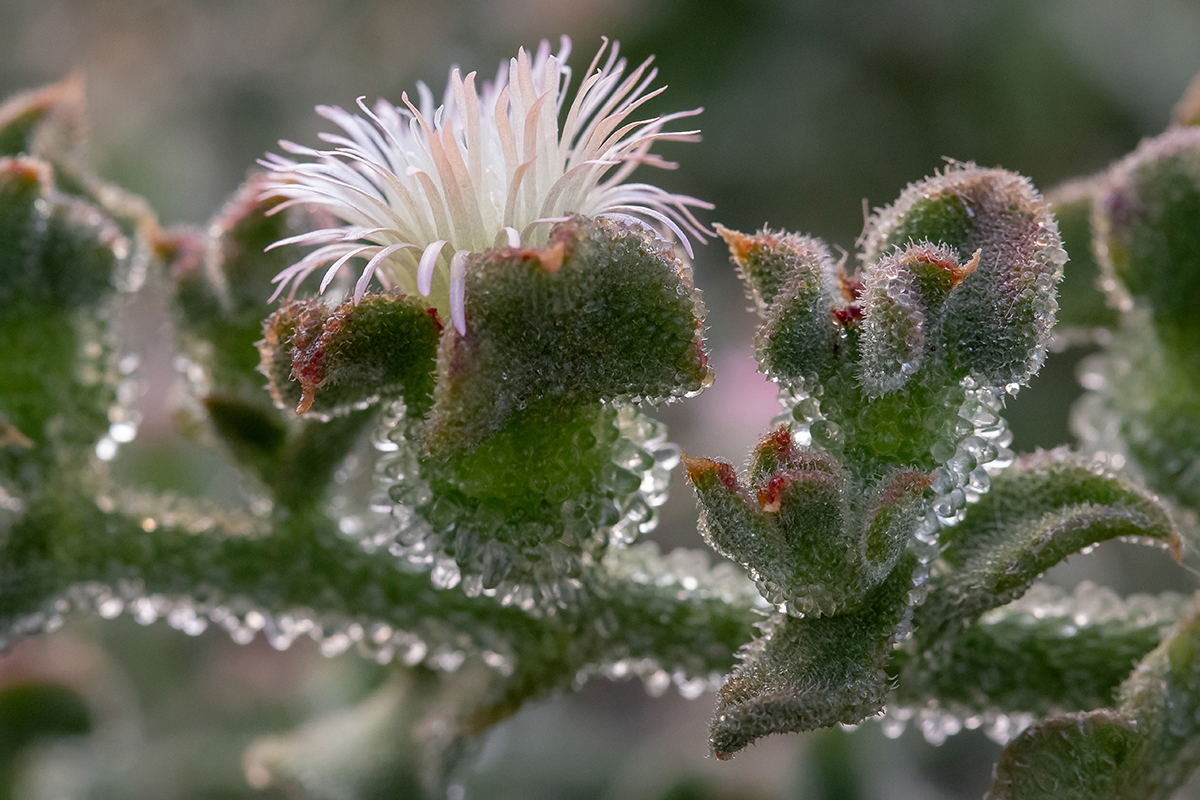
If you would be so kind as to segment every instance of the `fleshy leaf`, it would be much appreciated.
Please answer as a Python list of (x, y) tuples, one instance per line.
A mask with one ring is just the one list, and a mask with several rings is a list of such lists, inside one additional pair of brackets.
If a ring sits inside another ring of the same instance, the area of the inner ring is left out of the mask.
[(289, 233), (286, 213), (269, 213), (281, 202), (277, 199), (262, 200), (262, 176), (252, 176), (229, 200), (212, 221), (197, 253), (195, 245), (189, 244), (175, 265), (175, 301), (180, 329), (185, 335), (192, 358), (206, 368), (213, 391), (226, 396), (238, 396), (249, 402), (266, 402), (264, 376), (258, 371), (259, 353), (255, 343), (262, 338), (263, 320), (273, 311), (268, 301), (272, 291), (272, 278), (297, 258), (297, 249), (285, 245), (264, 253), (265, 248)]
[(960, 264), (956, 250), (946, 246), (918, 243), (886, 255), (867, 269), (860, 301), (863, 312), (860, 343), (861, 353), (859, 381), (869, 396), (877, 396), (898, 390), (920, 369), (928, 353), (944, 346), (941, 341), (943, 307), (950, 295), (977, 267), (981, 250), (977, 250), (970, 261)]
[(1119, 313), (1109, 303), (1107, 294), (1101, 286), (1101, 269), (1093, 248), (1093, 208), (1096, 196), (1104, 189), (1104, 178), (1090, 178), (1069, 183), (1055, 189), (1048, 194), (1047, 199), (1052, 206), (1069, 260), (1064, 267), (1064, 277), (1058, 288), (1059, 310), (1057, 335), (1062, 335), (1067, 327), (1067, 335), (1071, 335), (1071, 329), (1116, 328)]
[(0, 157), (24, 154), (48, 158), (77, 156), (85, 137), (83, 82), (79, 75), (73, 75), (60, 82), (16, 95), (0, 106)]
[[(760, 316), (766, 317), (769, 308), (784, 294), (820, 297), (821, 304), (825, 309), (831, 308), (838, 292), (838, 268), (824, 242), (816, 238), (795, 235), (784, 231), (774, 232), (766, 228), (753, 235), (748, 235), (717, 225), (716, 229), (729, 246), (732, 259), (737, 266), (751, 300)], [(802, 286), (789, 290), (789, 284), (797, 282)]]
[(942, 173), (910, 185), (893, 204), (870, 217), (864, 237), (863, 262), (869, 266), (897, 248), (924, 241), (956, 248), (963, 264), (978, 250), (978, 267), (945, 304), (944, 350), (951, 363), (970, 372), (990, 386), (1024, 383), (1041, 367), (1057, 307), (1054, 290), (1066, 258), (1054, 219), (1047, 204), (1027, 179), (1001, 169), (983, 169), (971, 164), (952, 164)]
[(805, 731), (841, 723), (854, 724), (882, 709), (890, 684), (885, 670), (896, 631), (907, 611), (915, 558), (910, 554), (901, 559), (886, 581), (868, 594), (860, 609), (828, 617), (803, 619), (779, 614), (763, 626), (763, 634), (744, 650), (743, 663), (736, 668), (718, 694), (718, 709), (709, 734), (713, 753), (719, 758), (728, 758), (751, 742), (768, 734)]
[(1162, 641), (1165, 632), (1194, 607), (1193, 597), (1178, 594), (1117, 596), (1110, 590), (1084, 581), (1070, 595), (1056, 587), (1038, 584), (1016, 601), (984, 613), (954, 635), (948, 648), (930, 661), (899, 651), (889, 671), (897, 677), (896, 703), (924, 707), (935, 701), (939, 707), (964, 714), (1030, 712), (1039, 714), (1052, 713), (1065, 708), (1086, 710), (1112, 705), (1116, 688), (1127, 678), (1132, 668)]
[(0, 473), (22, 474), (21, 480), (32, 480), (34, 473), (18, 465), (39, 460), (50, 472), (64, 468), (55, 447), (63, 445), (78, 451), (90, 449), (109, 426), (108, 412), (115, 399), (106, 357), (111, 353), (111, 341), (105, 332), (106, 316), (128, 263), (131, 243), (108, 217), (86, 201), (56, 191), (50, 167), (42, 161), (24, 156), (0, 160), (0, 421), (19, 433), (6, 437), (31, 446), (0, 450)]
[(587, 405), (605, 400), (664, 399), (698, 391), (712, 380), (701, 340), (702, 305), (688, 269), (665, 242), (639, 223), (575, 217), (555, 227), (545, 250), (500, 249), (469, 257), (466, 266), (466, 335), (454, 332), (443, 339), (438, 362), (439, 378), (427, 444), (436, 452), (468, 449), (499, 429), (515, 414), (524, 409)]
[(850, 492), (844, 471), (829, 454), (800, 450), (784, 426), (763, 438), (751, 459), (747, 485), (743, 487), (731, 465), (702, 458), (685, 458), (688, 476), (696, 490), (701, 508), (701, 530), (711, 547), (747, 566), (768, 600), (790, 613), (823, 615), (857, 607), (869, 590), (885, 579), (899, 559), (916, 524), (922, 496), (931, 483), (925, 475), (910, 471), (894, 474), (863, 492)]
[(1200, 385), (1200, 353), (1194, 345), (1200, 338), (1200, 317), (1194, 312), (1200, 305), (1200, 127), (1178, 128), (1142, 143), (1137, 150), (1113, 167), (1109, 175), (1107, 192), (1097, 202), (1096, 245), (1109, 278), (1116, 277), (1134, 299), (1150, 304), (1156, 331), (1171, 361), (1185, 370), (1193, 385)]
[[(208, 227), (207, 236), (183, 228), (160, 235), (156, 245), (162, 259), (172, 262), (178, 330), (183, 348), (204, 378), (189, 383), (203, 395), (197, 398), (206, 410), (214, 432), (228, 444), (239, 462), (256, 473), (273, 493), (274, 501), (297, 509), (321, 502), (327, 484), (341, 459), (353, 448), (371, 418), (367, 412), (351, 413), (355, 405), (330, 387), (321, 398), (322, 408), (343, 414), (333, 423), (294, 420), (299, 391), (288, 400), (293, 404), (286, 414), (273, 407), (260, 361), (259, 340), (263, 338), (264, 320), (270, 312), (271, 277), (290, 263), (296, 252), (287, 246), (263, 250), (289, 232), (287, 213), (275, 213), (279, 199), (262, 200), (262, 176), (252, 176), (230, 199)], [(299, 386), (290, 380), (292, 352), (282, 354), (268, 348), (282, 394), (294, 391)], [(315, 379), (344, 387), (352, 382), (343, 362), (343, 372), (335, 379), (322, 372)], [(339, 353), (345, 356), (361, 345), (360, 336), (341, 340)], [(372, 315), (369, 327), (375, 331), (380, 319)], [(395, 375), (377, 371), (372, 374), (398, 380)], [(327, 321), (317, 313), (318, 330)], [(422, 386), (417, 395), (427, 397), (429, 389)], [(354, 401), (362, 401), (370, 397), (359, 392)], [(431, 366), (431, 355), (426, 354), (426, 373)], [(377, 361), (367, 371), (379, 369)]]
[(1061, 449), (1028, 456), (994, 478), (990, 492), (969, 509), (963, 522), (942, 531), (942, 560), (931, 579), (929, 596), (914, 614), (919, 649), (924, 649), (943, 635), (980, 614), (1020, 596), (1045, 571), (1068, 556), (1101, 541), (1121, 537), (1170, 548), (1178, 561), (1180, 542), (1175, 526), (1156, 498), (1119, 477)]
[(50, 166), (39, 159), (19, 156), (14, 158), (0, 158), (0, 274), (0, 310), (7, 314), (16, 309), (33, 307), (71, 309), (95, 308), (114, 293), (118, 269), (131, 250), (131, 244), (112, 221), (96, 208), (83, 200), (56, 191)]
[[(756, 281), (779, 285), (783, 271), (792, 270), (785, 287), (804, 288), (789, 296), (787, 288), (774, 292), (758, 334), (760, 368), (784, 387), (797, 434), (809, 433), (814, 447), (833, 453), (851, 476), (866, 483), (899, 468), (929, 471), (954, 459), (967, 469), (948, 472), (946, 494), (978, 466), (994, 460), (1003, 446), (966, 440), (980, 415), (993, 415), (1002, 405), (998, 397), (1027, 383), (1043, 362), (1056, 307), (1055, 286), (1066, 258), (1050, 210), (1028, 180), (1008, 171), (955, 164), (939, 175), (909, 186), (894, 204), (870, 217), (864, 237), (863, 274), (855, 278), (842, 274), (819, 241), (766, 232), (751, 237), (725, 231), (752, 298), (764, 300)], [(993, 429), (987, 438), (1000, 441)]]
[(273, 313), (264, 324), (264, 339), (259, 342), (262, 372), (268, 377), (271, 394), (279, 408), (325, 415), (344, 413), (385, 399), (404, 398), (407, 408), (419, 416), (431, 403), (438, 338), (442, 328), (435, 315), (421, 301), (399, 294), (366, 294), (357, 305), (350, 300), (333, 309), (318, 300), (296, 301)]
[(1063, 800), (1102, 798), (1109, 800), (1165, 800), (1186, 782), (1200, 761), (1200, 617), (1194, 616), (1184, 622), (1174, 636), (1150, 653), (1120, 688), (1118, 707), (1047, 718), (1034, 724), (1006, 747), (995, 769), (995, 779), (986, 800), (1032, 800), (1050, 795)]
[(1142, 143), (1137, 150), (1112, 168), (1094, 206), (1095, 246), (1111, 301), (1122, 310), (1121, 329), (1103, 353), (1088, 362), (1086, 383), (1094, 392), (1075, 411), (1074, 426), (1090, 448), (1121, 453), (1130, 459), (1152, 489), (1170, 495), (1193, 509), (1200, 506), (1200, 360), (1200, 317), (1196, 313), (1200, 298), (1200, 127), (1180, 127)]
[(767, 374), (809, 376), (816, 380), (826, 375), (833, 361), (841, 331), (831, 315), (839, 304), (839, 270), (826, 245), (818, 239), (764, 229), (751, 237), (719, 226), (717, 230), (726, 241), (750, 298), (764, 322), (757, 335), (758, 358)]

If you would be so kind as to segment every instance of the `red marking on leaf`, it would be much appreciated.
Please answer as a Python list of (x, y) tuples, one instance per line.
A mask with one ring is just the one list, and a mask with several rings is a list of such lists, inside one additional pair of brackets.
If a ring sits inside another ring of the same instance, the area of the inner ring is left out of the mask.
[(923, 265), (944, 273), (949, 282), (949, 289), (955, 288), (968, 276), (976, 270), (980, 262), (982, 250), (978, 249), (974, 252), (970, 261), (965, 265), (960, 263), (956, 252), (947, 246), (941, 246), (923, 243), (911, 246), (903, 253), (902, 260)]
[(325, 378), (326, 349), (330, 340), (340, 329), (346, 313), (354, 307), (352, 302), (345, 303), (336, 311), (331, 314), (319, 302), (312, 301), (300, 310), (295, 332), (292, 337), (292, 376), (300, 383), (302, 395), (296, 410), (297, 416), (307, 412), (312, 406), (316, 390)]
[(774, 429), (764, 437), (760, 442), (760, 449), (770, 448), (780, 455), (785, 454), (793, 448), (793, 441), (788, 426), (781, 424)]
[(732, 258), (740, 266), (744, 266), (746, 261), (753, 255), (764, 252), (770, 253), (788, 240), (789, 236), (777, 234), (765, 229), (753, 235), (749, 235), (729, 229), (717, 224), (714, 229), (725, 241), (729, 247)]
[(707, 475), (715, 474), (724, 486), (732, 492), (738, 492), (740, 488), (736, 473), (729, 464), (702, 457), (689, 457), (685, 452), (681, 454), (681, 460), (687, 472), (688, 479), (695, 485), (699, 480)]
[(724, 227), (718, 224), (715, 228), (718, 233), (725, 241), (729, 247), (731, 255), (739, 264), (746, 260), (754, 248), (760, 244), (758, 240), (762, 237), (748, 236), (739, 232)]
[(718, 476), (727, 489), (731, 491), (738, 491), (739, 485), (736, 473), (732, 466), (723, 462), (717, 462), (716, 468)]
[(790, 482), (789, 477), (783, 474), (774, 476), (756, 495), (761, 508), (765, 511), (774, 513), (780, 511), (784, 489)]
[(832, 310), (833, 317), (836, 322), (844, 327), (848, 328), (857, 323), (862, 319), (864, 313), (861, 307), (854, 305), (849, 305), (842, 308)]

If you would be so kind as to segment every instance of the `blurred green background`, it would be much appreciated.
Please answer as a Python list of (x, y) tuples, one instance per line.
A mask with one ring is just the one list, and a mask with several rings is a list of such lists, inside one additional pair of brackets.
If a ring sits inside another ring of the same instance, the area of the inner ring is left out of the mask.
[[(203, 224), (280, 137), (311, 145), (323, 124), (311, 111), (318, 102), (349, 107), (359, 95), (392, 99), (424, 79), (438, 95), (452, 63), (490, 77), (501, 59), (564, 33), (573, 38), (576, 80), (605, 34), (636, 62), (652, 54), (669, 89), (652, 110), (663, 112), (703, 105), (703, 143), (661, 147), (681, 169), (642, 177), (717, 204), (707, 219), (747, 231), (768, 224), (817, 235), (852, 252), (865, 209), (889, 203), (907, 182), (929, 174), (949, 157), (1017, 170), (1043, 188), (1101, 169), (1165, 126), (1172, 106), (1200, 65), (1200, 3), (1195, 0), (934, 0), (811, 2), (732, 0), (454, 0), (438, 2), (270, 0), (0, 0), (0, 96), (82, 72), (90, 107), (93, 161), (101, 175), (147, 197), (165, 222)], [(0, 659), (0, 798), (130, 798), (351, 797), (345, 785), (312, 772), (308, 784), (251, 790), (242, 761), (247, 743), (350, 704), (387, 679), (384, 670), (350, 655), (328, 660), (303, 643), (280, 655), (259, 642), (241, 648), (216, 632), (192, 640), (163, 628), (83, 620)], [(979, 733), (965, 732), (934, 749), (913, 729), (889, 743), (877, 727), (769, 739), (727, 764), (704, 758), (712, 699), (648, 698), (639, 684), (593, 681), (577, 694), (539, 703), (493, 731), (466, 782), (468, 798), (818, 798), (824, 800), (978, 798), (986, 788), (998, 748)], [(698, 249), (694, 268), (709, 309), (708, 334), (718, 382), (702, 396), (660, 412), (687, 451), (740, 463), (777, 410), (772, 387), (756, 374), (752, 354), (753, 319), (722, 244)], [(1070, 442), (1067, 421), (1078, 351), (1054, 355), (1041, 377), (1009, 406), (1018, 451)], [(126, 335), (150, 348), (142, 436), (130, 459), (170, 438), (168, 315), (148, 300), (125, 320)], [(1122, 591), (1194, 588), (1159, 557), (1114, 543), (1054, 571), (1049, 579), (1069, 586), (1087, 577)], [(679, 479), (655, 536), (665, 547), (701, 546), (690, 492)], [(374, 797), (410, 796), (411, 774), (378, 775), (364, 791)]]

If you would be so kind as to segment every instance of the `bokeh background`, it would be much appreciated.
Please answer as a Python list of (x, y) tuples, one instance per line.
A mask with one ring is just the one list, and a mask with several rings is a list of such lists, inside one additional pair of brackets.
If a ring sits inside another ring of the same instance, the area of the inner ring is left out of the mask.
[[(571, 35), (577, 79), (604, 35), (618, 39), (633, 62), (653, 54), (669, 89), (652, 110), (664, 112), (703, 105), (703, 143), (662, 147), (682, 168), (649, 178), (717, 205), (708, 219), (747, 231), (768, 224), (820, 236), (852, 253), (865, 208), (889, 203), (906, 183), (930, 173), (948, 157), (1018, 170), (1042, 188), (1101, 169), (1165, 126), (1172, 106), (1200, 66), (1200, 3), (1195, 0), (938, 0), (790, 2), (783, 0), (342, 0), (0, 0), (0, 97), (80, 72), (87, 83), (93, 161), (100, 174), (148, 198), (164, 223), (203, 224), (280, 137), (313, 144), (322, 122), (311, 111), (317, 103), (351, 106), (359, 95), (397, 99), (422, 79), (439, 94), (451, 64), (488, 76), (520, 46)], [(389, 677), (353, 654), (327, 660), (302, 643), (280, 655), (261, 642), (239, 647), (215, 631), (192, 640), (163, 627), (82, 620), (0, 658), (0, 798), (406, 797), (416, 792), (411, 772), (400, 766), (357, 783), (321, 766), (337, 745), (336, 723), (259, 745), (292, 754), (297, 781), (262, 788), (246, 746), (353, 704)], [(769, 739), (726, 764), (704, 758), (712, 696), (648, 698), (638, 682), (593, 681), (579, 693), (537, 703), (493, 731), (464, 784), (467, 798), (812, 798), (824, 800), (978, 798), (985, 791), (998, 747), (976, 732), (964, 732), (933, 748), (914, 729), (889, 742), (876, 725)], [(708, 335), (718, 382), (705, 395), (659, 412), (686, 450), (740, 463), (779, 407), (752, 360), (753, 317), (721, 244), (698, 249), (694, 271), (709, 308)], [(1069, 442), (1068, 408), (1078, 394), (1073, 371), (1084, 349), (1055, 354), (1035, 384), (1009, 405), (1019, 451)], [(1084, 578), (1109, 583), (1119, 591), (1194, 590), (1194, 581), (1155, 554), (1112, 543), (1053, 571), (1047, 579), (1069, 587)], [(132, 475), (144, 455), (175, 447), (168, 403), (152, 377), (141, 437), (124, 458)], [(169, 317), (151, 301), (133, 309), (126, 334), (150, 347), (148, 369), (169, 372)], [(700, 546), (694, 501), (680, 479), (654, 536), (666, 547)], [(194, 454), (171, 480), (211, 490), (202, 454)]]

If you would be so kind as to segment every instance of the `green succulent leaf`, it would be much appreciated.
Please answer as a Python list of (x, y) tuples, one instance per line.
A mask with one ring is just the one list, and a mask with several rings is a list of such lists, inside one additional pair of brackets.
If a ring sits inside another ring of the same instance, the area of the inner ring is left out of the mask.
[(297, 249), (287, 245), (266, 251), (267, 247), (289, 235), (288, 214), (274, 212), (281, 200), (263, 200), (262, 176), (255, 175), (239, 188), (209, 225), (205, 236), (185, 231), (176, 232), (173, 243), (175, 291), (173, 298), (179, 327), (191, 358), (205, 368), (214, 393), (268, 405), (265, 379), (259, 368), (260, 355), (256, 344), (263, 336), (263, 320), (273, 311), (269, 299), (274, 276), (300, 258)]
[(712, 381), (701, 339), (702, 307), (689, 272), (667, 244), (639, 224), (577, 217), (554, 227), (548, 248), (540, 250), (503, 249), (469, 257), (466, 268), (466, 334), (447, 333), (439, 353), (435, 403), (426, 443), (435, 452), (463, 451), (478, 444), (523, 410), (592, 405), (604, 400), (659, 400), (698, 391)]
[(1105, 269), (1123, 285), (1134, 299), (1146, 302), (1152, 310), (1156, 330), (1171, 361), (1186, 370), (1194, 386), (1200, 379), (1200, 358), (1193, 344), (1200, 336), (1200, 324), (1194, 311), (1200, 303), (1200, 127), (1183, 127), (1143, 142), (1136, 151), (1114, 166), (1108, 176), (1107, 189), (1098, 200), (1096, 236), (1098, 250), (1106, 257)]
[(969, 261), (961, 264), (955, 249), (942, 245), (933, 245), (923, 242), (885, 255), (867, 270), (860, 299), (863, 314), (861, 326), (859, 382), (870, 398), (898, 390), (930, 359), (946, 348), (941, 335), (944, 307), (951, 294), (978, 266), (981, 250), (977, 250)]
[(1119, 316), (1101, 285), (1102, 270), (1093, 248), (1093, 226), (1094, 204), (1104, 185), (1103, 178), (1091, 178), (1072, 182), (1057, 188), (1048, 194), (1047, 199), (1051, 204), (1069, 260), (1064, 267), (1064, 277), (1058, 288), (1059, 309), (1057, 334), (1062, 335), (1065, 327), (1069, 336), (1072, 329), (1117, 328)]
[(715, 756), (724, 760), (754, 741), (768, 734), (805, 731), (841, 723), (855, 723), (878, 712), (883, 706), (890, 685), (885, 669), (896, 633), (910, 606), (911, 576), (917, 560), (907, 553), (884, 582), (870, 592), (858, 610), (820, 618), (801, 618), (778, 614), (763, 625), (763, 635), (743, 650), (743, 660), (719, 691), (717, 712), (710, 731), (710, 742)]
[(131, 244), (116, 225), (98, 209), (82, 200), (58, 192), (54, 185), (53, 171), (48, 164), (33, 157), (0, 158), (0, 289), (0, 311), (7, 315), (33, 308), (55, 311), (94, 310), (115, 293), (119, 269), (131, 251)]
[(1166, 547), (1179, 559), (1180, 539), (1171, 518), (1153, 496), (1123, 478), (1066, 451), (1057, 449), (1028, 456), (994, 478), (990, 492), (970, 508), (963, 522), (942, 531), (942, 559), (936, 566), (929, 585), (929, 596), (913, 616), (921, 650), (978, 615), (1020, 596), (1043, 572), (1073, 553), (1108, 539), (1122, 537)]
[(770, 375), (804, 377), (817, 381), (827, 378), (836, 356), (841, 330), (834, 318), (835, 309), (841, 307), (841, 274), (826, 245), (818, 239), (764, 229), (751, 237), (719, 226), (717, 230), (729, 245), (732, 259), (739, 271), (751, 300), (764, 323), (756, 336), (757, 356), (764, 371)]
[(0, 106), (0, 156), (32, 155), (50, 159), (77, 156), (83, 143), (86, 124), (84, 118), (83, 83), (80, 75), (74, 75), (58, 83), (16, 95)]
[(1093, 709), (1111, 705), (1115, 691), (1142, 658), (1160, 644), (1166, 631), (1194, 607), (1193, 598), (1179, 594), (1135, 595), (1121, 600), (1110, 590), (1085, 582), (1070, 594), (1051, 586), (1035, 585), (1018, 600), (984, 613), (958, 632), (935, 658), (923, 658), (923, 654), (900, 650), (888, 671), (897, 679), (896, 704), (922, 707), (932, 702), (967, 715), (987, 712), (1047, 714), (1067, 709)]
[(971, 164), (952, 164), (941, 174), (910, 185), (894, 204), (872, 215), (864, 235), (863, 263), (874, 264), (893, 250), (924, 241), (955, 248), (963, 264), (979, 251), (978, 267), (962, 281), (962, 287), (946, 300), (944, 315), (944, 352), (951, 365), (971, 372), (989, 386), (1026, 382), (1041, 367), (1057, 307), (1054, 290), (1066, 258), (1051, 209), (1027, 179), (1001, 169), (983, 169)]
[[(0, 475), (20, 476), (19, 481), (32, 487), (57, 470), (78, 465), (81, 454), (92, 448), (109, 426), (108, 411), (115, 400), (110, 366), (111, 340), (107, 332), (107, 318), (128, 262), (132, 244), (109, 218), (88, 202), (59, 192), (54, 186), (52, 169), (44, 161), (22, 156), (0, 159), (0, 371), (0, 419), (6, 446), (0, 449)], [(37, 473), (24, 469), (22, 465), (41, 464)]]
[(423, 417), (432, 400), (437, 346), (442, 327), (435, 315), (423, 302), (397, 293), (384, 294), (368, 293), (357, 304), (349, 300), (332, 309), (318, 300), (297, 301), (286, 305), (267, 319), (259, 346), (262, 361), (259, 369), (268, 377), (271, 394), (280, 409), (326, 416), (346, 413), (383, 400), (403, 398), (409, 411)]
[(794, 613), (825, 615), (857, 607), (897, 564), (915, 526), (929, 478), (915, 471), (899, 472), (857, 493), (849, 490), (846, 474), (829, 454), (802, 450), (794, 442), (787, 428), (782, 426), (763, 438), (753, 455), (745, 487), (730, 465), (701, 458), (685, 458), (688, 476), (696, 491), (701, 508), (701, 530), (711, 547), (745, 565), (771, 602)]
[(1116, 800), (1154, 800), (1168, 798), (1185, 783), (1200, 762), (1200, 638), (1200, 617), (1194, 616), (1184, 621), (1172, 637), (1151, 652), (1120, 688), (1117, 707), (1051, 717), (1035, 723), (1006, 747), (997, 765), (988, 800), (1016, 800), (1052, 796), (1066, 800), (1100, 798)]

